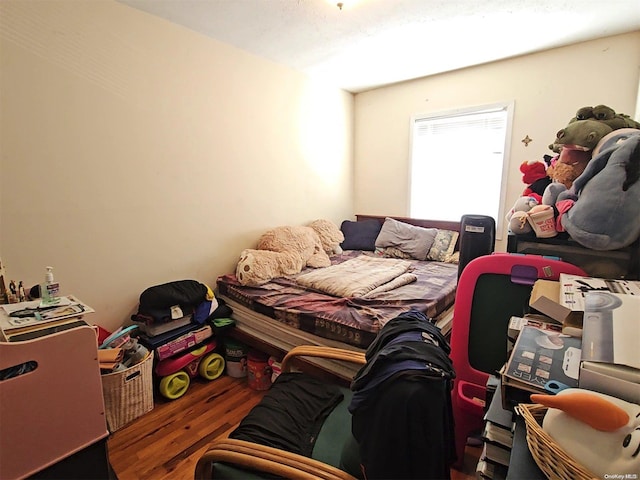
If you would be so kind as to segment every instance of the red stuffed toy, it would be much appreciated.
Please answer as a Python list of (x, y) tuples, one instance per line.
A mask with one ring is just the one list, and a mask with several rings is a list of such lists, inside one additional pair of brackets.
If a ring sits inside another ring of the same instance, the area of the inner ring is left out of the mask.
[(546, 172), (548, 164), (551, 160), (551, 156), (545, 155), (545, 163), (538, 161), (525, 161), (520, 166), (520, 170), (523, 174), (522, 180), (527, 186), (523, 191), (522, 196), (530, 196), (535, 198), (540, 205), (542, 202), (542, 196), (546, 188), (551, 182), (551, 181)]

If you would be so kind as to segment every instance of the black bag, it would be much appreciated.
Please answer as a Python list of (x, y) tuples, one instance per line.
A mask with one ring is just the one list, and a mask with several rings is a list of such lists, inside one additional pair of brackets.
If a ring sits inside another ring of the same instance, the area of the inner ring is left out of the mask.
[(148, 322), (150, 318), (155, 322), (165, 322), (176, 318), (175, 311), (172, 315), (172, 307), (180, 307), (181, 311), (186, 315), (192, 313), (196, 307), (206, 300), (208, 289), (206, 285), (194, 280), (180, 280), (150, 287), (143, 291), (140, 297), (138, 312), (136, 315), (132, 316), (132, 320)]

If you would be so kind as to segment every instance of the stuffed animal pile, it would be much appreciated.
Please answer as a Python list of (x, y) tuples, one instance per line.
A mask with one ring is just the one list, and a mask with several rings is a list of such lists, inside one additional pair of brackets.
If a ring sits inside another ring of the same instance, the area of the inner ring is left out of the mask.
[[(640, 130), (640, 124), (627, 115), (619, 114), (605, 105), (580, 108), (567, 126), (558, 132), (554, 141), (549, 147), (556, 154), (545, 171), (547, 178), (542, 177), (543, 162), (525, 162), (521, 167), (526, 188), (506, 217), (511, 231), (516, 234), (525, 234), (534, 230), (538, 237), (549, 237), (565, 231), (576, 241), (585, 247), (598, 250), (612, 250), (628, 246), (640, 236), (640, 184), (637, 173), (640, 168), (640, 160), (635, 147)], [(553, 229), (548, 229), (548, 222), (542, 223), (533, 221), (534, 215), (544, 215), (546, 219), (551, 212), (554, 219)], [(547, 182), (540, 199), (534, 186)], [(630, 140), (629, 146), (621, 147)]]
[(241, 285), (259, 286), (277, 277), (299, 273), (305, 267), (317, 268), (331, 266), (330, 255), (342, 252), (340, 245), (344, 240), (344, 236), (341, 230), (334, 224), (328, 220), (320, 219), (312, 222), (306, 226), (281, 226), (268, 231), (261, 236), (255, 249), (246, 249), (241, 252), (239, 261), (236, 267), (236, 277)]

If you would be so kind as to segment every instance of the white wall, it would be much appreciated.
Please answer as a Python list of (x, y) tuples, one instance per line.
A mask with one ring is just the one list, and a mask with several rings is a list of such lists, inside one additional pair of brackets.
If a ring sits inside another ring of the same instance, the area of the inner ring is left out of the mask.
[[(640, 31), (589, 42), (407, 82), (356, 95), (355, 120), (355, 211), (359, 213), (408, 216), (409, 128), (411, 116), (499, 102), (515, 100), (515, 108), (505, 209), (510, 208), (525, 188), (519, 170), (520, 163), (529, 160), (542, 160), (544, 154), (552, 154), (548, 146), (578, 108), (588, 105), (607, 104), (619, 112), (634, 116), (640, 76)], [(473, 213), (473, 197), (482, 194), (482, 184), (473, 193), (456, 190), (456, 177), (464, 174), (452, 166), (451, 177), (442, 180), (451, 184), (451, 194), (469, 197), (469, 213)], [(527, 135), (534, 140), (528, 147), (520, 141)], [(504, 252), (506, 245), (503, 239), (496, 247)]]
[(150, 285), (191, 277), (214, 287), (216, 276), (233, 271), (241, 249), (252, 247), (261, 233), (274, 226), (301, 224), (323, 217), (338, 223), (352, 215), (353, 94), (319, 85), (303, 75), (110, 0), (1, 1), (0, 8), (0, 252), (9, 277), (30, 286), (43, 281), (45, 266), (51, 265), (64, 293), (73, 293), (97, 310), (88, 320), (114, 330), (135, 311), (139, 294)]

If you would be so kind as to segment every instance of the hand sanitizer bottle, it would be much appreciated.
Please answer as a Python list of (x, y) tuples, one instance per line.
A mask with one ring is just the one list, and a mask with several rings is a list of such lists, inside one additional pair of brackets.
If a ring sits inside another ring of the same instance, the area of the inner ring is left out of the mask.
[(52, 271), (54, 267), (47, 266), (46, 268), (45, 281), (41, 288), (42, 296), (42, 304), (45, 306), (55, 305), (60, 301), (58, 297), (59, 291), (59, 283), (55, 282)]

